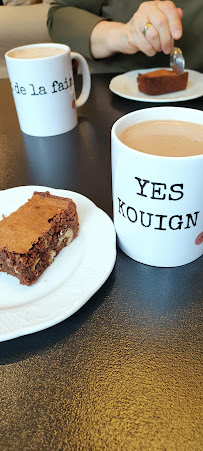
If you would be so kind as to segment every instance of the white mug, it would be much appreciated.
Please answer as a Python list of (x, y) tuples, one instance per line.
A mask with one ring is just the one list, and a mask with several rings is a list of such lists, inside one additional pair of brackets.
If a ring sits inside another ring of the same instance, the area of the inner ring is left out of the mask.
[(153, 120), (173, 120), (191, 122), (203, 125), (203, 112), (194, 109), (173, 107), (158, 107), (135, 111), (123, 116), (113, 125), (111, 134), (112, 146), (112, 180), (114, 221), (119, 246), (128, 256), (137, 261), (148, 265), (162, 267), (174, 267), (183, 265), (193, 261), (203, 254), (203, 155), (177, 157), (153, 155), (137, 151), (132, 149), (120, 141), (119, 137), (123, 130), (136, 123)]
[[(48, 43), (23, 46), (8, 51), (5, 55), (6, 62), (17, 113), (21, 130), (25, 133), (29, 135), (42, 137), (62, 134), (71, 130), (77, 125), (77, 113), (76, 109), (84, 104), (88, 98), (90, 92), (91, 82), (89, 70), (87, 62), (80, 54), (70, 51), (69, 47), (62, 44)], [(83, 82), (82, 90), (77, 101), (75, 98), (75, 93), (72, 66), (73, 58), (80, 64)]]

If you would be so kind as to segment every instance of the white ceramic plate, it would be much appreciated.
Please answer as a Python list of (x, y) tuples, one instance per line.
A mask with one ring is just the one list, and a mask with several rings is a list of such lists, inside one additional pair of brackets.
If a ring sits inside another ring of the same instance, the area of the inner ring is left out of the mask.
[(203, 74), (195, 71), (186, 69), (189, 72), (188, 83), (186, 90), (157, 96), (149, 96), (138, 91), (137, 82), (137, 77), (139, 72), (143, 74), (158, 69), (152, 68), (154, 69), (149, 69), (132, 71), (116, 76), (112, 79), (110, 83), (109, 88), (112, 92), (118, 95), (127, 99), (140, 101), (147, 102), (154, 102), (158, 103), (167, 102), (176, 102), (189, 100), (197, 98), (203, 96)]
[(100, 209), (91, 201), (78, 193), (38, 186), (26, 186), (0, 191), (0, 220), (3, 214), (7, 215), (14, 211), (31, 197), (34, 191), (44, 191), (49, 190), (51, 194), (71, 198), (76, 204), (79, 217), (80, 227), (78, 237), (69, 245), (63, 249), (34, 285), (29, 287), (20, 284), (18, 279), (5, 273), (0, 273), (0, 341), (4, 341), (48, 328), (62, 321), (72, 315), (86, 303), (90, 298), (104, 283), (113, 269), (116, 257), (116, 236), (113, 223), (109, 216)]

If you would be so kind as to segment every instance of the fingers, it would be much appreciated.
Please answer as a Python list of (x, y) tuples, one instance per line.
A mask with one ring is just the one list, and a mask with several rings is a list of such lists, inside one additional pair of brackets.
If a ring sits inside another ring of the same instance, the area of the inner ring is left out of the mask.
[(161, 44), (159, 34), (156, 28), (151, 24), (147, 29), (144, 37), (145, 37), (148, 42), (151, 46), (154, 51), (154, 54), (161, 51)]
[(148, 56), (153, 56), (158, 52), (161, 50), (159, 35), (156, 29), (151, 23), (148, 19), (146, 22), (146, 16), (145, 18), (144, 16), (142, 21), (140, 16), (140, 19), (139, 24), (148, 23), (151, 25), (146, 29), (145, 35), (144, 32), (143, 33), (144, 29), (143, 25), (138, 31), (136, 37), (137, 46), (139, 50), (140, 50)]
[(181, 8), (177, 8), (177, 10), (180, 20), (182, 19), (183, 15), (183, 10)]
[(123, 29), (121, 30), (121, 34), (120, 43), (121, 41), (120, 50), (122, 53), (133, 54), (139, 51), (143, 52), (148, 56), (155, 56), (157, 50), (160, 46), (160, 42), (158, 39), (157, 49), (153, 48), (153, 47), (149, 39), (146, 38), (149, 32), (151, 37), (153, 33), (158, 36), (156, 31), (154, 28), (154, 32), (151, 31), (152, 26), (149, 27), (147, 31), (145, 37), (143, 31), (145, 26), (149, 21), (146, 15), (147, 14), (143, 15), (139, 12), (134, 14), (134, 15), (128, 23), (124, 25)]
[[(156, 13), (156, 15), (153, 9), (149, 10), (149, 19), (153, 25), (157, 32), (161, 50), (166, 54), (170, 53), (171, 49), (171, 35), (169, 21), (167, 15), (163, 13), (161, 7), (157, 6), (162, 2), (157, 2)], [(149, 41), (150, 37), (149, 34), (147, 34), (146, 37)], [(153, 39), (152, 41), (152, 46), (153, 44)], [(169, 3), (171, 2), (166, 2)]]
[[(171, 35), (175, 39), (179, 39), (182, 34), (182, 26), (179, 14), (181, 15), (181, 10), (176, 8), (173, 2), (169, 1), (158, 1), (156, 2), (152, 2), (148, 10), (148, 15), (149, 19), (153, 26), (156, 30), (158, 34), (158, 37), (160, 41), (160, 47), (162, 51), (166, 54), (170, 53), (172, 48), (172, 44)], [(154, 41), (152, 36), (152, 40), (151, 43), (153, 47)], [(149, 41), (150, 35), (146, 36)], [(157, 43), (157, 37), (156, 40)]]
[[(133, 39), (139, 49), (148, 56), (153, 56), (157, 52), (163, 51), (166, 54), (171, 53), (173, 40), (170, 38), (179, 39), (182, 34), (182, 27), (181, 20), (183, 13), (181, 9), (176, 7), (173, 2), (169, 0), (163, 1), (153, 1), (143, 2), (131, 20), (131, 36), (130, 40), (132, 46)], [(151, 24), (144, 36), (143, 32), (145, 25), (149, 22)]]
[(166, 18), (169, 31), (171, 35), (174, 39), (179, 39), (182, 35), (182, 26), (179, 14), (180, 14), (181, 10), (182, 9), (177, 10), (177, 9), (174, 4), (170, 1), (166, 1), (162, 2), (158, 1), (157, 3), (157, 7), (159, 8)]

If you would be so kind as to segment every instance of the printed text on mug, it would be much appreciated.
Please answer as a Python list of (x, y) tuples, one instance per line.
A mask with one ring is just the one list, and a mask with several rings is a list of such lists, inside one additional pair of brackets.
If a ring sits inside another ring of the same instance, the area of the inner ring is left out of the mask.
[[(143, 227), (152, 227), (156, 230), (160, 230), (164, 231), (168, 228), (172, 230), (188, 229), (197, 225), (199, 210), (193, 213), (189, 213), (185, 215), (174, 215), (170, 217), (162, 214), (156, 214), (149, 212), (145, 212), (141, 210), (137, 210), (132, 206), (127, 205), (126, 201), (118, 197), (118, 211), (124, 218), (128, 219), (131, 223), (135, 223), (139, 222)], [(180, 200), (184, 195), (183, 188), (184, 188), (182, 183), (178, 184), (174, 184), (170, 186), (169, 192), (167, 191), (167, 187), (165, 183), (152, 182), (135, 176), (136, 184), (136, 196), (141, 196), (144, 198), (148, 197), (153, 200), (158, 200), (163, 201), (167, 199), (175, 202)]]
[(41, 95), (45, 95), (49, 93), (54, 94), (68, 89), (72, 87), (73, 83), (72, 77), (68, 79), (67, 80), (67, 76), (63, 82), (55, 80), (53, 82), (49, 88), (42, 85), (43, 86), (36, 86), (32, 83), (28, 84), (28, 88), (23, 87), (25, 86), (20, 86), (16, 81), (13, 87), (11, 83), (12, 92), (13, 90), (16, 94), (23, 95), (28, 95), (26, 94), (33, 96)]

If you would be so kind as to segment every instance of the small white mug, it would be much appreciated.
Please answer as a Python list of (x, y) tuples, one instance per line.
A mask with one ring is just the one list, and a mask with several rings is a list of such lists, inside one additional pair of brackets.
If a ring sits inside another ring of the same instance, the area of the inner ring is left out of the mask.
[[(69, 47), (62, 44), (48, 43), (23, 46), (8, 51), (5, 55), (6, 62), (17, 113), (21, 130), (25, 133), (29, 135), (42, 137), (62, 134), (67, 132), (74, 128), (77, 124), (77, 113), (76, 109), (84, 104), (88, 98), (90, 92), (91, 82), (89, 69), (86, 60), (79, 54), (71, 51)], [(77, 60), (80, 65), (83, 83), (81, 92), (77, 101), (75, 98), (75, 92), (72, 67), (72, 60)]]
[(192, 122), (203, 126), (203, 112), (194, 109), (173, 107), (157, 107), (135, 111), (123, 116), (113, 125), (111, 134), (112, 150), (112, 177), (114, 221), (119, 246), (128, 256), (137, 261), (148, 265), (162, 267), (176, 267), (192, 262), (203, 254), (203, 155), (176, 157), (152, 155), (132, 149), (118, 139), (122, 131), (135, 123), (153, 120), (167, 120)]

